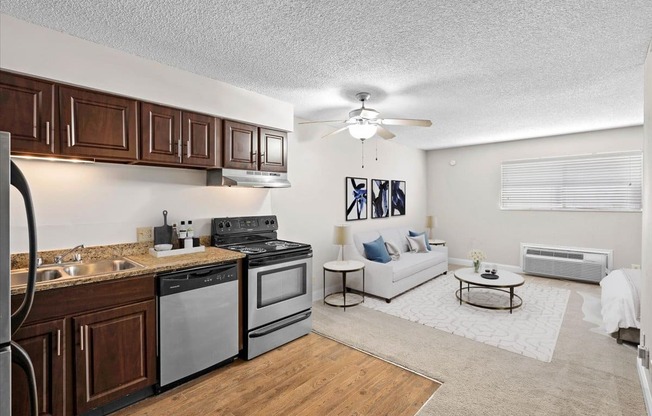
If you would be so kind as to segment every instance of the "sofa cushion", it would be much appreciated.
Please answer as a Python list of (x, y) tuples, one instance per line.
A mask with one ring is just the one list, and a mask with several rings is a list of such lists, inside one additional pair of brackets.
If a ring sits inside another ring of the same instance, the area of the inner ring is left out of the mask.
[(421, 271), (447, 261), (447, 255), (441, 252), (435, 251), (424, 253), (412, 253), (410, 252), (402, 254), (400, 261), (390, 263), (392, 266), (392, 281), (395, 282), (411, 276)]
[(391, 259), (385, 246), (384, 241), (382, 237), (378, 237), (376, 240), (367, 243), (363, 243), (366, 258), (370, 260), (382, 263), (387, 263), (391, 261)]
[(378, 231), (368, 231), (366, 232), (354, 233), (353, 239), (354, 245), (360, 254), (361, 256), (365, 257), (365, 252), (363, 244), (364, 243), (370, 242), (377, 239), (380, 235)]
[(427, 253), (428, 251), (427, 247), (428, 245), (423, 234), (418, 236), (406, 236), (410, 247), (410, 251), (416, 253)]
[(396, 261), (400, 259), (401, 253), (399, 248), (395, 244), (390, 241), (386, 241), (385, 243), (388, 253), (393, 261)]
[(426, 243), (426, 247), (428, 251), (431, 251), (431, 248), (427, 238), (425, 232), (421, 232), (421, 233), (409, 230), (409, 236), (413, 237), (421, 235), (423, 235)]

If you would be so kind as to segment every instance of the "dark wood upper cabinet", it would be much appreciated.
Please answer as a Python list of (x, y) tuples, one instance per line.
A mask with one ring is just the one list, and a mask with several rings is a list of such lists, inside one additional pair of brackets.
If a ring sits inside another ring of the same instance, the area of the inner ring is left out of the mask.
[(181, 162), (180, 148), (181, 144), (181, 111), (167, 107), (148, 103), (141, 103), (141, 158), (148, 161), (174, 164)]
[[(217, 167), (221, 166), (221, 146), (217, 146), (220, 141), (218, 118), (184, 111), (182, 115), (183, 124), (182, 131), (182, 138), (184, 146), (184, 164), (189, 165), (205, 167)], [(219, 165), (215, 162), (219, 161)]]
[[(35, 370), (39, 415), (62, 415), (66, 414), (64, 391), (64, 358), (65, 332), (64, 319), (59, 319), (20, 328), (13, 338), (29, 355)], [(12, 415), (28, 415), (30, 411), (27, 385), (27, 379), (22, 369), (14, 364), (12, 368)]]
[(134, 161), (138, 159), (138, 108), (136, 100), (75, 88), (61, 86), (59, 90), (60, 106), (60, 132), (61, 142), (60, 153), (64, 155), (113, 160)]
[(258, 129), (256, 126), (224, 120), (224, 167), (228, 168), (257, 170), (258, 160)]
[(156, 380), (156, 355), (155, 300), (138, 303), (87, 314), (73, 318), (75, 352), (74, 356), (76, 373), (76, 413), (82, 413), (154, 384)]
[(55, 133), (56, 129), (55, 104), (55, 83), (34, 79), (0, 71), (0, 131), (7, 131), (11, 133), (11, 150), (15, 153), (23, 153), (51, 155), (57, 151)]
[(141, 107), (141, 159), (158, 164), (195, 167), (216, 167), (216, 157), (222, 154), (216, 155), (217, 141), (219, 136), (217, 120), (215, 117), (194, 113), (159, 105), (142, 102)]
[(273, 130), (264, 128), (260, 128), (260, 143), (259, 147), (260, 151), (260, 159), (259, 170), (263, 171), (282, 172), (287, 172), (287, 133), (282, 131)]
[(12, 153), (86, 158), (100, 161), (196, 168), (227, 168), (279, 172), (287, 172), (287, 156), (288, 144), (286, 132), (228, 120), (129, 98), (0, 71), (0, 131), (9, 131), (12, 135)]

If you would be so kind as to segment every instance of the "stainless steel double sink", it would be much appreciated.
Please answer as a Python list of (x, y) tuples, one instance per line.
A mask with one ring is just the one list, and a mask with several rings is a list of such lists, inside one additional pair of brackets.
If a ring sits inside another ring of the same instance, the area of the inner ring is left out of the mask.
[[(122, 271), (132, 269), (142, 268), (143, 266), (125, 258), (116, 258), (114, 259), (107, 259), (90, 262), (45, 266), (37, 269), (36, 274), (36, 282), (40, 282), (66, 278), (90, 276)], [(21, 285), (27, 284), (28, 270), (11, 271), (11, 287)]]

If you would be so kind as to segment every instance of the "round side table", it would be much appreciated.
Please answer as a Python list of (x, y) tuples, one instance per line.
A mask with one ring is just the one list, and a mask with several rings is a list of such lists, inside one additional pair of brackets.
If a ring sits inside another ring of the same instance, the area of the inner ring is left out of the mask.
[[(323, 283), (324, 293), (323, 302), (331, 306), (342, 307), (345, 311), (347, 306), (354, 306), (364, 302), (365, 270), (365, 264), (359, 261), (349, 260), (351, 261), (334, 261), (328, 262), (323, 265)], [(362, 271), (362, 296), (355, 295), (354, 300), (350, 298), (347, 304), (346, 287), (346, 279), (347, 273), (361, 271)], [(325, 278), (327, 270), (328, 271), (342, 274), (342, 292), (336, 292), (326, 295), (325, 288)], [(336, 303), (327, 299), (342, 294), (342, 303)]]

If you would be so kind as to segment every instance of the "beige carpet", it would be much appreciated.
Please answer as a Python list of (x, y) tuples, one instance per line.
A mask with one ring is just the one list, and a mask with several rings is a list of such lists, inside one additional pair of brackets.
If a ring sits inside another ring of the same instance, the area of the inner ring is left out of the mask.
[(552, 361), (548, 364), (383, 313), (359, 306), (344, 311), (315, 302), (313, 310), (313, 327), (315, 331), (438, 380), (444, 383), (418, 415), (581, 415), (592, 416), (645, 415), (644, 403), (636, 369), (636, 351), (632, 346), (618, 345), (613, 339), (590, 331), (595, 326), (584, 320), (582, 310), (583, 298), (576, 291), (599, 295), (599, 286), (574, 282), (526, 276), (526, 280), (572, 290)]

